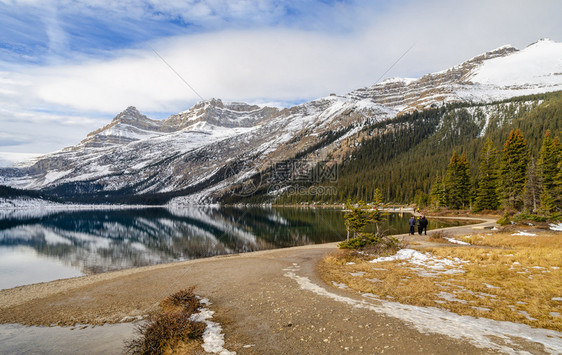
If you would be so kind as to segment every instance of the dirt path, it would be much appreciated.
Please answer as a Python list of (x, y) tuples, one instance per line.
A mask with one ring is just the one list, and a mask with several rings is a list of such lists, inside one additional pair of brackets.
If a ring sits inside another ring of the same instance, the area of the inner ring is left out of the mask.
[[(218, 257), (109, 273), (16, 288), (0, 292), (0, 323), (18, 323), (32, 325), (60, 325), (117, 323), (125, 317), (144, 315), (154, 309), (160, 300), (179, 289), (195, 285), (197, 294), (210, 299), (213, 303), (211, 309), (217, 312), (213, 320), (220, 322), (226, 335), (226, 349), (242, 354), (329, 354), (346, 352), (353, 353), (400, 353), (467, 354), (494, 353), (498, 351), (479, 348), (469, 342), (433, 333), (421, 333), (407, 322), (354, 304), (367, 301), (360, 295), (325, 284), (317, 275), (316, 264), (325, 254), (336, 250), (336, 243), (325, 244)], [(487, 220), (484, 224), (451, 228), (450, 235), (469, 234), (480, 228), (493, 225), (494, 220)], [(302, 287), (305, 281), (318, 288), (318, 293)], [(542, 352), (540, 347), (532, 350)]]

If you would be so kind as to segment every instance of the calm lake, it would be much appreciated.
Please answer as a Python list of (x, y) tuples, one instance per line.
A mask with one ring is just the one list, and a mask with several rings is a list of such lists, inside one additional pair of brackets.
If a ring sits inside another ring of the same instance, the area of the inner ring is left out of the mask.
[[(0, 211), (0, 290), (27, 284), (127, 268), (234, 253), (238, 253), (277, 248), (340, 241), (346, 237), (342, 210), (331, 209), (201, 207), (182, 209), (152, 208), (138, 209), (61, 211), (52, 212), (40, 211)], [(389, 214), (388, 222), (385, 227), (393, 234), (407, 233), (409, 214)], [(457, 220), (430, 220), (429, 229), (462, 224)]]

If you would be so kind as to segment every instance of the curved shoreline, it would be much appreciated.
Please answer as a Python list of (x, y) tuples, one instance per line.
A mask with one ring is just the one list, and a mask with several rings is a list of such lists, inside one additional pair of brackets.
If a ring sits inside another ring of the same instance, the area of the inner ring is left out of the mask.
[[(328, 251), (336, 249), (339, 242), (324, 243), (276, 249), (271, 249), (245, 253), (220, 255), (212, 257), (154, 265), (133, 268), (71, 278), (20, 286), (0, 291), (0, 309), (6, 309), (49, 297), (58, 294), (70, 293), (76, 290), (98, 284), (124, 278), (131, 278), (141, 274), (161, 272), (189, 267), (194, 265), (220, 263), (227, 259), (236, 258), (242, 260), (260, 258), (266, 258), (270, 256), (283, 255), (309, 250), (323, 250)], [(487, 218), (428, 216), (430, 218), (458, 219), (478, 221), (481, 223), (435, 229), (431, 231), (446, 230), (453, 234), (469, 233), (474, 229), (482, 229), (494, 225), (496, 220)], [(417, 240), (416, 236), (412, 237), (402, 233), (400, 237)], [(42, 322), (38, 324), (26, 322), (22, 324), (35, 325), (48, 325)], [(0, 323), (6, 323), (6, 317), (0, 315)], [(112, 324), (116, 320), (108, 321)]]
[[(112, 271), (96, 274), (80, 276), (20, 286), (8, 289), (0, 290), (0, 309), (6, 308), (22, 304), (37, 299), (52, 295), (54, 293), (64, 293), (79, 288), (102, 282), (124, 277), (132, 276), (141, 273), (156, 271), (163, 269), (182, 267), (202, 263), (212, 263), (227, 258), (250, 258), (264, 256), (280, 251), (289, 251), (295, 249), (304, 250), (318, 248), (336, 248), (339, 242), (329, 242), (331, 243), (315, 244), (275, 249), (272, 249), (241, 253), (226, 254), (203, 258), (159, 264), (143, 266)], [(3, 323), (0, 317), (0, 324)]]
[[(455, 353), (488, 354), (500, 353), (495, 342), (491, 348), (463, 336), (454, 336), (437, 328), (421, 328), (408, 320), (411, 315), (421, 322), (428, 317), (424, 312), (433, 312), (433, 308), (412, 309), (408, 316), (400, 317), (391, 312), (381, 311), (386, 306), (359, 294), (325, 283), (316, 271), (317, 262), (327, 254), (337, 249), (337, 242), (260, 251), (242, 254), (235, 254), (143, 267), (20, 287), (0, 292), (0, 323), (17, 323), (27, 325), (47, 325), (74, 326), (78, 324), (98, 325), (125, 322), (145, 315), (155, 309), (163, 298), (180, 289), (195, 286), (196, 295), (212, 300), (213, 321), (222, 325), (227, 349), (242, 354), (277, 354), (296, 353), (319, 354), (350, 351), (350, 353), (371, 352), (413, 353), (422, 352), (441, 354)], [(451, 235), (470, 234), (495, 225), (495, 219), (473, 218), (483, 223), (447, 228)], [(420, 248), (435, 246), (426, 237), (399, 235)], [(108, 330), (107, 336), (118, 343), (130, 339), (131, 335), (113, 334)], [(530, 341), (522, 348), (535, 349), (543, 344)], [(41, 339), (34, 339), (32, 346), (41, 349)], [(80, 344), (74, 343), (73, 349), (80, 348)]]

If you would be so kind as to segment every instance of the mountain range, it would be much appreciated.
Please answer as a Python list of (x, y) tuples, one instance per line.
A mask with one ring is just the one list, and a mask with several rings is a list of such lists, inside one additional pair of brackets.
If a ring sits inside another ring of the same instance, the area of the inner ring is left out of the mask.
[[(275, 198), (286, 186), (277, 186), (273, 174), (280, 181), (295, 178), (295, 162), (299, 161), (307, 169), (329, 161), (337, 163), (352, 158), (354, 150), (366, 139), (365, 127), (450, 104), (459, 103), (476, 106), (521, 96), (562, 90), (562, 44), (544, 38), (520, 51), (512, 46), (504, 46), (477, 56), (447, 70), (429, 74), (417, 79), (391, 79), (341, 95), (332, 95), (288, 108), (263, 107), (244, 103), (227, 103), (215, 98), (200, 102), (189, 109), (162, 120), (149, 119), (134, 107), (129, 107), (119, 114), (107, 125), (89, 134), (78, 144), (13, 167), (0, 169), (0, 184), (22, 189), (35, 190), (67, 200), (82, 202), (111, 203), (119, 202), (169, 204), (175, 205), (219, 202), (234, 194), (251, 194), (259, 189), (260, 179), (267, 172), (269, 187), (266, 193)], [(490, 111), (480, 120), (478, 135), (483, 135), (488, 127)], [(465, 119), (475, 120), (475, 114)]]

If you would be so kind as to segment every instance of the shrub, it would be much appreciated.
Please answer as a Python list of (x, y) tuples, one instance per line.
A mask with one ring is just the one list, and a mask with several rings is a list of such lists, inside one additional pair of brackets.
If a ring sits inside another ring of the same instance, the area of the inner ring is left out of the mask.
[(502, 226), (506, 225), (511, 223), (510, 219), (510, 215), (508, 211), (506, 210), (504, 214), (501, 218), (497, 220), (497, 223)]
[(450, 237), (450, 234), (443, 230), (439, 230), (431, 233), (428, 238), (430, 241), (443, 242), (447, 242), (447, 240), (448, 239), (445, 239)]
[(193, 287), (182, 290), (169, 296), (160, 303), (159, 311), (154, 314), (143, 324), (137, 330), (140, 336), (126, 344), (126, 352), (133, 354), (162, 354), (178, 345), (180, 342), (184, 342), (201, 339), (206, 326), (204, 323), (192, 321), (191, 317), (198, 309), (200, 305), (199, 301), (193, 292)]
[(524, 211), (517, 215), (513, 217), (513, 221), (516, 222), (524, 222), (528, 221), (541, 222), (545, 222), (547, 219), (547, 217), (529, 213)]
[(343, 249), (356, 250), (367, 251), (370, 253), (379, 253), (383, 251), (394, 250), (400, 249), (401, 243), (397, 238), (391, 236), (387, 236), (381, 233), (377, 234), (369, 233), (363, 233), (357, 237), (353, 238), (348, 241), (344, 241), (338, 244), (339, 248)]

